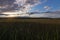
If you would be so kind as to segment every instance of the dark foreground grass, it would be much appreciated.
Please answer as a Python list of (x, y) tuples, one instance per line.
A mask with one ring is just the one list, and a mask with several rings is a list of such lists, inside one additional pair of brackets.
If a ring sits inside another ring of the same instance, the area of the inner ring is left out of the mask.
[(0, 25), (0, 40), (60, 40), (60, 24), (44, 24), (31, 22), (1, 22)]

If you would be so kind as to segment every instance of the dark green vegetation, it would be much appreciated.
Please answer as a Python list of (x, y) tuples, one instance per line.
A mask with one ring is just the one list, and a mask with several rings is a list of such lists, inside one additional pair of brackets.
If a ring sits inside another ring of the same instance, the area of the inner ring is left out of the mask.
[[(0, 22), (0, 40), (60, 40), (60, 24), (58, 23), (60, 21), (56, 20), (54, 21), (54, 23), (51, 21), (51, 23), (49, 23), (50, 21), (49, 22), (47, 20), (49, 20), (49, 19), (47, 19), (45, 20), (46, 22), (42, 23), (44, 19), (41, 19), (42, 22), (39, 21), (39, 22), (37, 21), (38, 19), (36, 19), (34, 22), (31, 22), (31, 21), (29, 22), (26, 21), (26, 20), (24, 20), (22, 22), (20, 21), (18, 22), (18, 20), (17, 20), (13, 22), (14, 19), (12, 19), (8, 21), (8, 20), (5, 20), (6, 22), (3, 21), (3, 22)], [(33, 21), (32, 19), (29, 19)], [(0, 21), (2, 21), (3, 19), (1, 20)], [(21, 19), (22, 20), (22, 19)], [(39, 19), (40, 20), (40, 19)], [(51, 19), (50, 19), (51, 20)], [(26, 21), (26, 22), (25, 21)], [(35, 21), (36, 21), (36, 22)], [(48, 23), (47, 23), (48, 22)], [(57, 22), (57, 23), (56, 22)], [(55, 23), (55, 24), (54, 24)]]

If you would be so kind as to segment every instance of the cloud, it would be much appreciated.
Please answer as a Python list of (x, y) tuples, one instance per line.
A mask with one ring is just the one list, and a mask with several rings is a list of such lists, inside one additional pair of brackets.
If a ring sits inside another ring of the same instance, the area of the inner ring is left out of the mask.
[(43, 18), (60, 18), (60, 10), (56, 10), (56, 11), (51, 12), (53, 11), (47, 13), (45, 12), (46, 13), (41, 13), (39, 12), (38, 14), (36, 13), (31, 14), (30, 17), (38, 18), (42, 17)]
[[(13, 12), (10, 13), (10, 12), (5, 13), (6, 15), (7, 13), (11, 14), (10, 16), (0, 16), (0, 17), (12, 17), (13, 16), (13, 17), (31, 17), (31, 18), (41, 18), (42, 17), (42, 18), (60, 18), (60, 11), (49, 12), (49, 13), (40, 13), (40, 12), (37, 13), (37, 12), (33, 12), (33, 14), (30, 15), (29, 14), (22, 14), (20, 16), (16, 15), (16, 12), (15, 13)], [(12, 14), (15, 14), (15, 15), (12, 15)], [(13, 13), (11, 14), (11, 13)]]
[[(30, 10), (31, 10), (31, 8), (39, 4), (41, 4), (47, 2), (47, 0), (42, 0), (44, 1), (40, 0), (16, 0), (16, 3), (19, 5), (20, 9), (20, 11), (27, 12)], [(21, 5), (23, 7), (20, 7)]]
[(16, 0), (0, 0), (0, 6), (10, 5)]
[(16, 1), (14, 0), (0, 0), (0, 12), (11, 11), (17, 9), (18, 5), (13, 3)]
[[(31, 7), (37, 6), (36, 5), (40, 4), (40, 1), (39, 0), (18, 0), (18, 1), (16, 0), (19, 6), (22, 6), (22, 7), (20, 7), (20, 11), (23, 11), (23, 12), (28, 12), (29, 10), (31, 10)], [(20, 2), (19, 2), (20, 1)]]
[(0, 12), (13, 11), (17, 10), (21, 12), (29, 12), (27, 11), (31, 10), (31, 8), (39, 4), (41, 4), (47, 1), (48, 0), (41, 1), (43, 0), (0, 0)]
[(34, 12), (41, 12), (41, 11), (37, 9), (38, 10), (34, 10)]
[(30, 17), (38, 18), (42, 17), (43, 18), (60, 18), (60, 11), (58, 12), (54, 12), (48, 13), (44, 13), (36, 14), (38, 13), (30, 15)]
[(49, 10), (52, 8), (48, 6), (44, 6), (44, 9)]

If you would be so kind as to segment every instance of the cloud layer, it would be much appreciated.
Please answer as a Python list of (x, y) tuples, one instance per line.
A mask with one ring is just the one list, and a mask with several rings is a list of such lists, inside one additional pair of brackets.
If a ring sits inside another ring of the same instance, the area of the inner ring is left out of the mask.
[(32, 9), (30, 8), (33, 7), (39, 4), (46, 2), (48, 0), (41, 1), (43, 0), (0, 0), (0, 12), (12, 11), (19, 10), (21, 12), (26, 12)]
[(44, 6), (44, 9), (49, 10), (52, 8), (49, 6)]
[(36, 14), (38, 13), (30, 15), (30, 17), (37, 18), (43, 17), (44, 18), (60, 18), (60, 11), (56, 11), (54, 12), (53, 12), (49, 13), (51, 12), (47, 13), (42, 13)]
[(31, 8), (31, 7), (35, 7), (33, 6), (40, 4), (40, 1), (38, 0), (16, 0), (16, 2), (19, 6), (20, 7), (20, 11), (27, 12), (32, 9)]

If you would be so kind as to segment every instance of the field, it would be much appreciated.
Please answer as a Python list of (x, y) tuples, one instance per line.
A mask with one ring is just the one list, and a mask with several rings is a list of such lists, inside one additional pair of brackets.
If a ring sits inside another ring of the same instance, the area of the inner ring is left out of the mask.
[(60, 40), (60, 19), (51, 19), (47, 18), (45, 19), (39, 18), (41, 19), (37, 19), (33, 18), (35, 19), (28, 18), (30, 19), (24, 18), (25, 19), (21, 18), (0, 18), (0, 40)]

